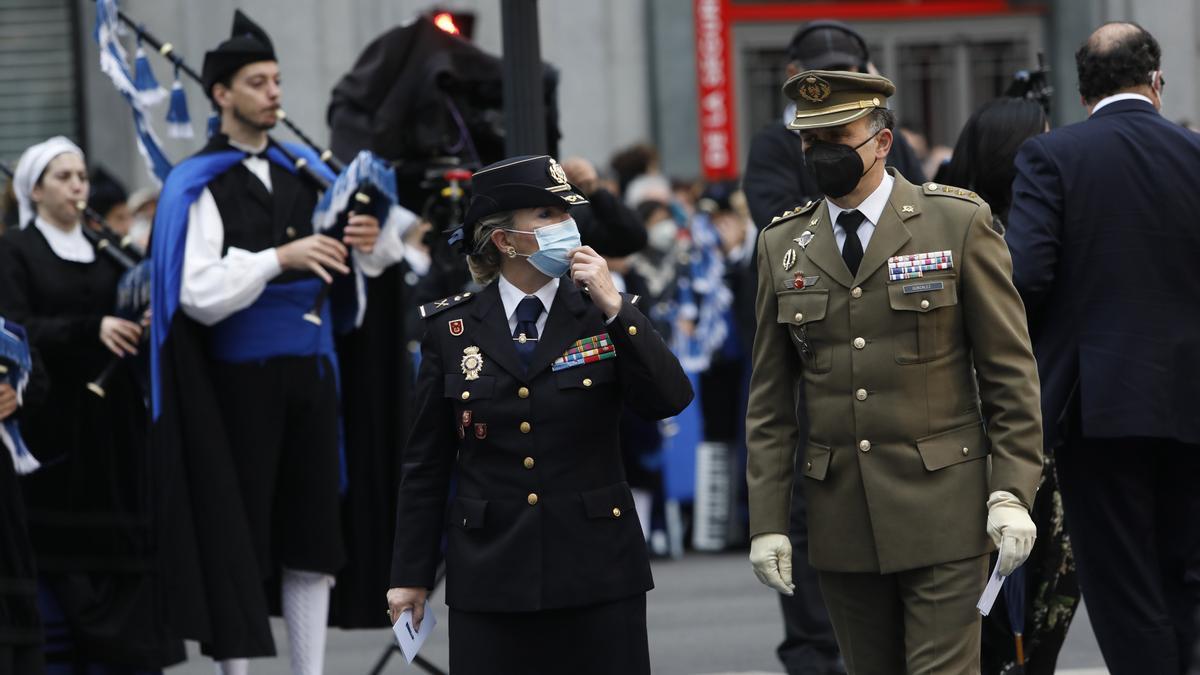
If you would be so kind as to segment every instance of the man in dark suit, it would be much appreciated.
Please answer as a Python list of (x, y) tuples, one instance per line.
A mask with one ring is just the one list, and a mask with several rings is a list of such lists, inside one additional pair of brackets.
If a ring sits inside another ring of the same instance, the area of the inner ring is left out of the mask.
[(1076, 53), (1081, 99), (1091, 115), (1086, 121), (1029, 139), (1020, 150), (1007, 238), (1014, 263), (1014, 281), (1025, 299), (1041, 378), (1046, 446), (1056, 452), (1067, 526), (1077, 560), (1079, 580), (1102, 652), (1111, 673), (1185, 673), (1196, 635), (1195, 616), (1200, 604), (1200, 437), (1200, 266), (1200, 136), (1161, 117), (1163, 79), (1159, 44), (1136, 24), (1114, 23), (1101, 26)]
[[(792, 105), (778, 119), (758, 132), (751, 141), (744, 179), (744, 187), (753, 220), (760, 230), (766, 227), (774, 217), (811, 199), (819, 199), (823, 196), (805, 165), (802, 142), (797, 132), (787, 129), (786, 122), (791, 120)], [(865, 72), (871, 71), (870, 56), (863, 38), (848, 25), (835, 21), (815, 21), (800, 27), (788, 47), (788, 59), (784, 81), (805, 70), (827, 70)], [(920, 185), (925, 179), (920, 162), (912, 148), (901, 134), (897, 134), (885, 165), (897, 168), (908, 181)]]

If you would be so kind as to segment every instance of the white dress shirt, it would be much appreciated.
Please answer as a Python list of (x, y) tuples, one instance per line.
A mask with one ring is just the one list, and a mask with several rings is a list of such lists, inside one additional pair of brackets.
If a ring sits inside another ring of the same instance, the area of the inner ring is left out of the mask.
[[(518, 321), (516, 315), (517, 307), (522, 300), (529, 296), (510, 282), (501, 274), (498, 280), (498, 289), (508, 322), (510, 335), (515, 332)], [(536, 324), (538, 335), (542, 335), (551, 308), (559, 287), (560, 279), (556, 277), (552, 279), (534, 293), (532, 295), (540, 299), (544, 309), (537, 319)]]
[(34, 226), (40, 231), (55, 255), (66, 261), (81, 263), (92, 263), (95, 259), (95, 250), (83, 234), (79, 222), (70, 231), (65, 231), (49, 223), (39, 216), (34, 219)]
[(857, 230), (857, 235), (865, 252), (872, 236), (887, 204), (895, 181), (892, 176), (885, 172), (879, 186), (855, 209), (844, 209), (836, 205), (827, 198), (826, 202), (833, 227), (836, 244), (839, 252), (843, 249), (846, 239), (846, 231), (837, 221), (838, 216), (845, 211), (857, 210), (866, 217)]
[(1093, 115), (1102, 108), (1108, 105), (1119, 101), (1128, 100), (1140, 100), (1153, 105), (1152, 100), (1143, 95), (1135, 93), (1122, 93), (1106, 97), (1102, 99), (1094, 105), (1090, 114)]
[[(206, 187), (189, 209), (180, 301), (180, 306), (189, 317), (205, 325), (213, 325), (254, 303), (271, 280), (282, 272), (275, 247), (256, 252), (232, 247), (222, 256), (224, 225), (213, 195)], [(404, 258), (406, 247), (403, 242), (403, 234), (417, 222), (417, 217), (405, 209), (394, 206), (384, 223), (374, 250), (369, 255), (352, 249), (354, 259), (367, 277), (376, 277), (390, 265)], [(252, 154), (241, 162), (271, 193), (270, 162)], [(231, 140), (229, 145), (249, 153), (262, 152), (267, 147), (253, 148), (245, 147)]]

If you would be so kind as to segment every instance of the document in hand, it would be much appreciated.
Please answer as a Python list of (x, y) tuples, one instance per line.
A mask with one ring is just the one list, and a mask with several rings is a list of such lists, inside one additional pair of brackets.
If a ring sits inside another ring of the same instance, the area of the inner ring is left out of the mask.
[(414, 659), (436, 625), (436, 618), (427, 599), (425, 606), (424, 615), (418, 630), (412, 626), (413, 616), (412, 610), (405, 610), (393, 626), (397, 641), (408, 663), (411, 664)]
[(991, 576), (976, 607), (983, 616), (987, 616), (990, 612), (1006, 578), (999, 574), (999, 558), (992, 570)]

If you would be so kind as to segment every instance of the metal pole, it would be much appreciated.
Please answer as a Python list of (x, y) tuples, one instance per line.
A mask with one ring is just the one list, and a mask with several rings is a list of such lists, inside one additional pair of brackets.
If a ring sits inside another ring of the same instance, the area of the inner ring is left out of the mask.
[(508, 156), (528, 154), (544, 154), (547, 150), (546, 116), (537, 8), (537, 0), (501, 0), (503, 60), (503, 88), (505, 135), (505, 151)]

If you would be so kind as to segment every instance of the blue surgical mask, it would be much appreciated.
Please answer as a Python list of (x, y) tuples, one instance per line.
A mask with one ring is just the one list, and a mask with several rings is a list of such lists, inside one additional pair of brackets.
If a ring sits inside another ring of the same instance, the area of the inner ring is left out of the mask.
[(538, 228), (531, 233), (512, 230), (507, 231), (534, 235), (540, 248), (532, 254), (517, 254), (528, 257), (530, 264), (548, 277), (555, 278), (563, 276), (570, 268), (569, 252), (581, 246), (581, 238), (575, 221), (569, 218), (559, 223)]

